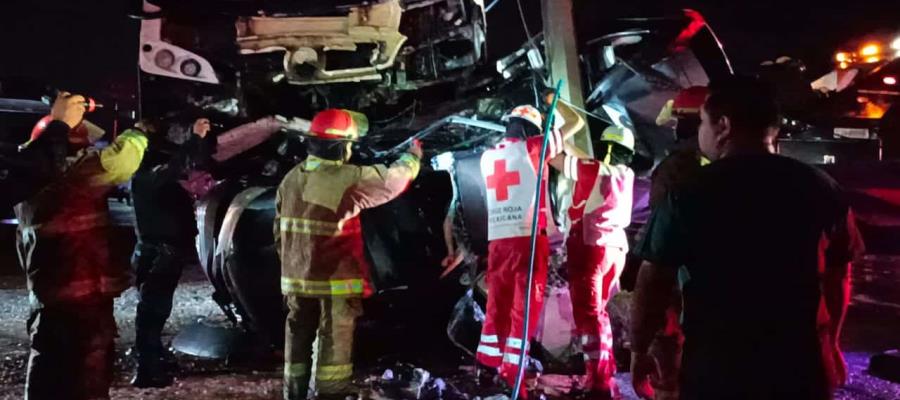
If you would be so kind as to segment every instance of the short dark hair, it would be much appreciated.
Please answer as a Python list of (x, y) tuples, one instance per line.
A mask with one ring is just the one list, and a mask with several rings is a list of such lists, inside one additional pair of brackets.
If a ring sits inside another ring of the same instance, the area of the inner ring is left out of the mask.
[(334, 161), (339, 161), (345, 159), (346, 141), (336, 140), (329, 140), (314, 138), (309, 138), (308, 141), (307, 153), (322, 159)]
[(753, 77), (735, 75), (709, 83), (709, 94), (703, 108), (714, 121), (726, 115), (731, 120), (732, 126), (748, 133), (755, 133), (766, 134), (769, 128), (779, 127), (781, 118), (773, 88), (767, 84)]

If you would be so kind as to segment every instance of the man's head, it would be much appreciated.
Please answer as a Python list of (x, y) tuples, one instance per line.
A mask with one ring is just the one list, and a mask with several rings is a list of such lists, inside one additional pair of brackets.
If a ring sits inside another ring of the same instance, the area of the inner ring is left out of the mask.
[(311, 137), (309, 141), (308, 153), (320, 158), (335, 161), (348, 161), (352, 154), (352, 142), (358, 139), (360, 135), (358, 122), (363, 114), (355, 115), (347, 110), (337, 109), (328, 109), (318, 113), (312, 120), (309, 133)]
[(711, 83), (709, 87), (709, 95), (701, 110), (701, 121), (699, 131), (700, 148), (705, 156), (713, 160), (737, 153), (772, 151), (774, 138), (777, 134), (780, 118), (774, 94), (771, 88), (754, 78), (739, 76), (733, 76)]

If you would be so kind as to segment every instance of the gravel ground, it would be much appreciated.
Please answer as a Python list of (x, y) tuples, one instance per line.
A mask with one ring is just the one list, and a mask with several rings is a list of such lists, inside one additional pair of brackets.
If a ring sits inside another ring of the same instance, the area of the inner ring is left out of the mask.
[[(209, 400), (236, 399), (277, 399), (281, 397), (281, 373), (277, 362), (254, 367), (230, 365), (224, 362), (198, 359), (182, 355), (178, 355), (180, 370), (175, 384), (170, 388), (141, 390), (132, 388), (127, 384), (131, 368), (126, 352), (133, 342), (134, 334), (133, 315), (136, 303), (136, 293), (130, 289), (117, 300), (115, 313), (121, 335), (117, 344), (118, 353), (116, 382), (111, 392), (113, 399), (186, 399)], [(875, 352), (900, 346), (896, 332), (900, 332), (900, 310), (893, 304), (879, 303), (862, 298), (851, 307), (845, 338), (845, 348), (851, 374), (849, 384), (837, 394), (836, 399), (885, 400), (900, 398), (900, 386), (871, 376), (866, 373), (869, 357)], [(27, 356), (28, 340), (24, 324), (28, 309), (24, 280), (19, 276), (0, 276), (0, 399), (18, 399), (22, 397)], [(219, 309), (211, 299), (212, 288), (207, 284), (200, 271), (192, 271), (186, 275), (176, 292), (175, 309), (165, 332), (170, 337), (181, 327), (205, 317), (221, 318)], [(541, 379), (548, 397), (562, 399), (573, 383), (569, 376), (547, 375)], [(449, 384), (463, 392), (473, 394), (471, 375), (461, 372), (446, 379)], [(630, 375), (622, 373), (616, 377), (624, 399), (636, 399), (630, 388)], [(869, 261), (895, 266), (900, 265), (900, 258)], [(361, 374), (358, 380), (364, 380), (367, 374)]]

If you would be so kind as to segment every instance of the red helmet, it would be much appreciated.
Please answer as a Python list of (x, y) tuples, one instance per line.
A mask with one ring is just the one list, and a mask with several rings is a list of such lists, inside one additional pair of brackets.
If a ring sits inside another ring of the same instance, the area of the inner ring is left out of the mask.
[(704, 86), (694, 86), (681, 90), (676, 96), (673, 103), (673, 108), (672, 112), (677, 115), (686, 115), (699, 114), (701, 108), (709, 94), (708, 88)]
[(316, 114), (311, 123), (309, 132), (312, 137), (321, 139), (355, 141), (360, 137), (359, 128), (351, 113), (345, 110), (339, 109), (327, 109)]

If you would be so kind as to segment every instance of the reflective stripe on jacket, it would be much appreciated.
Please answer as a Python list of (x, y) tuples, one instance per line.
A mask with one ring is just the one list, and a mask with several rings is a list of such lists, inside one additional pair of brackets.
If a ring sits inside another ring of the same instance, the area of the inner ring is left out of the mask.
[(282, 293), (310, 297), (358, 297), (372, 294), (367, 263), (365, 259), (359, 214), (364, 209), (378, 206), (398, 197), (418, 174), (421, 162), (411, 154), (406, 154), (389, 166), (359, 166), (330, 161), (311, 156), (288, 173), (279, 187), (276, 199), (276, 216), (274, 226), (275, 240), (282, 267)]

